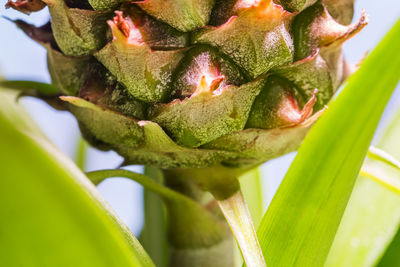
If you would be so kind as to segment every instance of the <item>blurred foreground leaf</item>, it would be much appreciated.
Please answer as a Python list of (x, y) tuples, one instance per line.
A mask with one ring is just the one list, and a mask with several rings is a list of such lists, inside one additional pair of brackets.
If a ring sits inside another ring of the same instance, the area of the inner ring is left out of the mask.
[(349, 80), (347, 85), (330, 107), (311, 130), (306, 138), (264, 217), (258, 230), (258, 234), (265, 258), (268, 266), (276, 267), (281, 266), (322, 266), (325, 261), (352, 191), (357, 176), (383, 111), (399, 79), (400, 59), (400, 21), (394, 27), (362, 64), (360, 68)]
[[(391, 242), (387, 247), (386, 250), (379, 260), (377, 266), (380, 267), (385, 267), (400, 266), (400, 213), (397, 209), (400, 205), (400, 196), (395, 204), (397, 204), (396, 208), (396, 212), (388, 213), (387, 216), (391, 216), (396, 217), (397, 221), (391, 225), (396, 227), (397, 232)], [(387, 146), (390, 151), (396, 158), (400, 158), (400, 138), (399, 140), (400, 132), (400, 108), (398, 113), (383, 137), (383, 141)], [(385, 205), (386, 203), (382, 204)]]
[[(378, 266), (399, 266), (400, 260), (400, 234), (398, 233), (386, 253), (385, 250), (398, 230), (400, 222), (400, 197), (399, 192), (388, 186), (360, 176), (357, 182), (356, 186), (352, 195), (335, 239), (327, 261), (326, 266), (374, 266), (385, 251), (385, 253)], [(377, 146), (390, 154), (396, 158), (400, 157), (400, 113), (400, 109), (398, 114), (390, 124)], [(400, 170), (383, 162), (372, 160), (367, 160), (365, 164), (371, 174), (372, 173), (390, 183), (396, 185), (400, 184)]]
[(400, 266), (400, 231), (398, 231), (389, 246), (384, 254), (376, 266), (379, 267), (391, 267)]
[[(370, 147), (369, 151), (368, 151), (367, 155), (369, 158), (381, 161), (391, 166), (400, 170), (400, 161), (399, 161), (390, 154), (383, 150), (376, 147)], [(389, 150), (394, 150), (392, 149), (391, 149)]]
[(59, 90), (54, 86), (50, 84), (32, 81), (18, 80), (0, 80), (0, 86), (1, 86), (5, 88), (14, 89), (20, 92), (29, 91), (34, 91), (44, 95), (54, 95), (59, 93)]
[(14, 267), (36, 266), (47, 267), (54, 267), (73, 266), (77, 267), (144, 266), (154, 266), (138, 242), (127, 229), (112, 213), (105, 205), (94, 186), (74, 164), (50, 144), (39, 130), (31, 124), (32, 119), (27, 116), (15, 102), (16, 95), (5, 90), (0, 90), (0, 233), (0, 258), (1, 266)]

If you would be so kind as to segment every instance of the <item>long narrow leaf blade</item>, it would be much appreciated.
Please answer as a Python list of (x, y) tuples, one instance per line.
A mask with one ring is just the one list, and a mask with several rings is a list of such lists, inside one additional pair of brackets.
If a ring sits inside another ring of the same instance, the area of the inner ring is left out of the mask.
[(30, 126), (30, 119), (26, 114), (22, 113), (15, 103), (15, 95), (10, 96), (9, 92), (1, 90), (0, 95), (0, 236), (0, 258), (1, 266), (14, 267), (36, 266), (47, 267), (66, 267), (73, 266), (77, 267), (142, 266), (154, 266), (137, 241), (119, 222), (105, 206), (95, 188), (78, 168), (73, 163), (54, 148), (35, 127)]
[[(376, 262), (392, 239), (398, 228), (400, 221), (400, 196), (396, 188), (361, 175), (357, 180), (355, 187), (336, 235), (324, 267), (374, 266)], [(386, 169), (387, 166), (382, 166), (382, 163), (368, 162), (368, 168), (373, 170), (379, 178), (390, 181), (390, 179), (400, 181), (400, 174), (396, 174), (397, 170)]]
[[(386, 250), (381, 257), (377, 264), (378, 267), (400, 266), (400, 210), (396, 210), (396, 212), (388, 212), (387, 216), (395, 217), (397, 220), (390, 226), (394, 227), (397, 231), (393, 239), (389, 243), (390, 237), (394, 236), (392, 231), (390, 236), (385, 240), (388, 245)], [(400, 138), (399, 140), (400, 132), (400, 108), (397, 115), (384, 135), (382, 139), (383, 140), (381, 145), (383, 149), (386, 149), (397, 158), (400, 158)], [(400, 196), (398, 196), (396, 209), (400, 206)]]
[(260, 241), (268, 266), (323, 266), (349, 198), (359, 171), (382, 113), (399, 79), (400, 59), (400, 39), (400, 23), (399, 21), (378, 46), (364, 62), (356, 74), (350, 77), (348, 84), (313, 128), (306, 138), (263, 219), (258, 231)]
[[(388, 247), (400, 224), (400, 196), (397, 190), (376, 182), (367, 178), (359, 177), (349, 203), (334, 241), (325, 266), (327, 267), (356, 266), (374, 266), (383, 253), (385, 253), (379, 266), (399, 266), (400, 258), (400, 250), (398, 246), (400, 242), (400, 234), (398, 233), (386, 253), (385, 250)], [(376, 146), (389, 153), (396, 158), (400, 157), (400, 113), (400, 109), (397, 115), (386, 130), (383, 136)], [(368, 160), (366, 163), (369, 169), (381, 177), (396, 184), (400, 184), (400, 170), (378, 160)]]

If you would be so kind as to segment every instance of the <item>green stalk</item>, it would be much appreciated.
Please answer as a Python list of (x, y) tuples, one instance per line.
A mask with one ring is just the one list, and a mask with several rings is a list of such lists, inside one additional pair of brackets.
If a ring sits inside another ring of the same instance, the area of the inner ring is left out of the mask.
[[(228, 226), (216, 202), (210, 194), (202, 190), (197, 183), (192, 179), (201, 172), (201, 177), (204, 174), (202, 169), (192, 169), (187, 171), (179, 170), (164, 170), (165, 184), (171, 189), (188, 197), (203, 207), (218, 220), (207, 226), (208, 230), (206, 232), (198, 227), (192, 231), (188, 231), (185, 243), (176, 241), (179, 237), (177, 232), (170, 229), (169, 234), (169, 240), (171, 245), (170, 262), (171, 267), (179, 266), (180, 267), (200, 267), (207, 266), (230, 267), (234, 266), (234, 260), (233, 253), (234, 245), (232, 236)], [(182, 220), (186, 220), (188, 211), (183, 209), (173, 214), (169, 213), (170, 221), (175, 227), (179, 227), (176, 222)], [(210, 235), (206, 233), (213, 229), (220, 229), (220, 238), (214, 240), (210, 240)], [(186, 227), (190, 228), (193, 226), (187, 225)]]
[[(202, 190), (210, 192), (215, 198), (231, 229), (241, 250), (244, 260), (249, 266), (260, 267), (266, 266), (261, 249), (256, 236), (252, 219), (246, 203), (241, 191), (238, 179), (246, 170), (227, 168), (220, 165), (216, 165), (206, 169), (178, 169), (165, 171), (167, 181), (181, 181), (181, 185), (174, 185), (173, 189), (187, 192), (192, 191), (184, 188), (183, 184), (191, 183), (191, 184), (201, 188)], [(223, 257), (233, 258), (233, 247), (230, 252)], [(198, 197), (196, 201), (202, 201)], [(218, 266), (213, 264), (212, 266)]]
[[(156, 266), (162, 267), (166, 267), (168, 263), (168, 246), (166, 237), (167, 235), (167, 223), (165, 213), (164, 205), (160, 196), (145, 188), (144, 189), (144, 225), (139, 240), (144, 248), (152, 259)], [(144, 172), (144, 174), (158, 183), (162, 184), (162, 173), (154, 167), (146, 166)]]
[(248, 206), (254, 225), (256, 229), (261, 221), (264, 212), (263, 207), (263, 196), (261, 176), (261, 172), (259, 166), (249, 171), (239, 177), (240, 187), (244, 196), (246, 202)]
[[(256, 167), (240, 176), (239, 178), (240, 186), (252, 218), (256, 230), (261, 220), (264, 212), (263, 207), (263, 195), (260, 168)], [(236, 245), (234, 254), (235, 256), (235, 266), (239, 267), (243, 265), (243, 258), (241, 254), (240, 249)]]
[[(195, 170), (172, 170), (164, 171), (165, 183), (169, 188), (163, 186), (144, 175), (124, 170), (104, 170), (87, 173), (88, 177), (96, 184), (110, 177), (126, 177), (140, 183), (147, 189), (161, 196), (165, 202), (168, 212), (168, 236), (171, 248), (170, 266), (190, 267), (210, 266), (229, 267), (233, 266), (233, 245), (226, 223), (221, 215), (221, 210), (229, 224), (240, 248), (246, 264), (250, 267), (267, 267), (259, 244), (250, 213), (242, 193), (237, 179), (239, 175), (229, 174), (218, 168), (214, 168), (212, 172), (203, 169)], [(202, 180), (200, 184), (204, 188), (209, 188), (216, 200), (212, 198), (210, 194), (200, 189), (198, 179)], [(223, 181), (228, 182), (228, 186), (223, 186)], [(224, 176), (218, 175), (224, 173)]]
[(24, 92), (25, 91), (32, 91), (45, 95), (55, 95), (59, 94), (59, 89), (54, 86), (50, 84), (32, 81), (17, 80), (13, 80), (7, 81), (8, 80), (3, 80), (1, 81), (0, 82), (0, 86), (2, 86), (6, 88)]
[(165, 175), (166, 183), (170, 188), (165, 187), (157, 183), (148, 177), (144, 175), (125, 170), (118, 169), (116, 170), (102, 170), (87, 173), (87, 177), (96, 185), (105, 179), (112, 177), (125, 177), (133, 180), (139, 183), (149, 190), (161, 196), (167, 208), (168, 240), (170, 244), (170, 255), (169, 266), (190, 267), (216, 266), (221, 267), (233, 267), (233, 245), (228, 226), (223, 218), (215, 201), (211, 201), (210, 195), (200, 190), (194, 183), (190, 183), (189, 179), (180, 180), (180, 177), (170, 172)]
[(228, 198), (224, 200), (219, 200), (218, 203), (225, 217), (229, 224), (239, 246), (245, 262), (247, 266), (252, 267), (266, 267), (266, 265), (259, 242), (258, 241), (254, 226), (251, 217), (250, 213), (243, 196), (242, 192), (240, 190)]
[(76, 149), (75, 151), (74, 160), (77, 166), (83, 171), (85, 171), (86, 165), (88, 144), (86, 142), (80, 135), (77, 139)]

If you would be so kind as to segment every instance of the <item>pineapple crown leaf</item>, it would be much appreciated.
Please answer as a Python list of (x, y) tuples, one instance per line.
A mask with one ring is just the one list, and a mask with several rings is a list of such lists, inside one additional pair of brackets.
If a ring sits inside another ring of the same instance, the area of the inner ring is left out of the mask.
[(110, 110), (104, 109), (92, 103), (81, 98), (69, 96), (60, 96), (61, 100), (68, 102), (70, 105), (70, 111), (84, 124), (87, 129), (99, 139), (112, 145), (118, 145), (129, 146), (133, 148), (139, 145), (143, 140), (143, 132), (135, 120), (129, 117)]
[(216, 150), (229, 151), (232, 153), (237, 153), (241, 156), (234, 157), (228, 160), (224, 159), (221, 162), (226, 166), (237, 168), (243, 168), (243, 166), (252, 166), (263, 163), (267, 160), (274, 158), (277, 152), (282, 155), (295, 150), (299, 144), (304, 138), (312, 124), (321, 116), (326, 108), (323, 108), (301, 123), (297, 125), (281, 128), (266, 129), (254, 128), (250, 128), (228, 134), (202, 146), (203, 149), (211, 149)]
[[(178, 143), (190, 147), (197, 147), (233, 131), (239, 130), (243, 129), (250, 111), (251, 105), (265, 83), (264, 79), (257, 80), (238, 87), (234, 86), (223, 86), (222, 84), (218, 90), (213, 92), (196, 94), (182, 101), (176, 101), (156, 108), (156, 115), (150, 119), (157, 123), (169, 132)], [(209, 90), (212, 82), (206, 85)], [(204, 81), (203, 77), (200, 82)]]
[[(202, 26), (205, 26), (209, 19), (210, 14), (214, 4), (214, 0), (146, 0), (142, 1), (134, 1), (140, 8), (152, 16), (172, 26), (181, 31), (185, 32), (194, 30)], [(168, 10), (168, 12), (164, 11)]]
[(277, 3), (281, 5), (287, 10), (291, 12), (299, 12), (312, 5), (316, 3), (319, 0), (276, 0)]
[(293, 43), (289, 33), (289, 25), (292, 15), (285, 11), (280, 7), (271, 2), (250, 7), (236, 16), (231, 17), (226, 23), (217, 27), (213, 26), (206, 27), (195, 34), (194, 39), (195, 43), (204, 44), (208, 44), (219, 48), (220, 51), (230, 57), (239, 66), (246, 71), (251, 78), (255, 78), (267, 72), (274, 67), (287, 64), (293, 61)]
[[(134, 43), (128, 41), (119, 39), (116, 37), (112, 42), (108, 44), (94, 55), (117, 79), (121, 83), (125, 86), (132, 96), (146, 102), (154, 102), (163, 100), (170, 87), (172, 72), (184, 55), (186, 49), (170, 50), (163, 51), (161, 50), (153, 51), (147, 44), (137, 42), (137, 39)], [(115, 33), (122, 33), (118, 30), (114, 22), (110, 23)]]
[(350, 24), (352, 20), (354, 11), (354, 0), (324, 0), (323, 3), (332, 17), (341, 24), (346, 25)]
[(26, 14), (30, 14), (31, 12), (35, 12), (43, 9), (46, 5), (43, 1), (39, 0), (19, 0), (15, 1), (11, 0), (8, 0), (6, 4), (5, 5), (6, 8), (12, 8)]
[(343, 25), (339, 23), (330, 15), (325, 7), (321, 4), (317, 3), (317, 4), (307, 9), (296, 17), (292, 25), (294, 39), (295, 51), (295, 59), (299, 60), (313, 54), (318, 48), (325, 47), (334, 46), (342, 43), (353, 36), (368, 24), (368, 18), (363, 10), (359, 20), (357, 23), (350, 25)]

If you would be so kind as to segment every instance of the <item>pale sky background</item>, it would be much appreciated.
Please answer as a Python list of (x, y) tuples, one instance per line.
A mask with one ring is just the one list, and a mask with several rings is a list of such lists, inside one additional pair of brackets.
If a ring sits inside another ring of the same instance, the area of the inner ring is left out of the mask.
[[(44, 82), (49, 82), (49, 76), (47, 71), (45, 50), (27, 37), (11, 23), (5, 19), (0, 17), (0, 74), (8, 79), (27, 79)], [(385, 0), (381, 1), (371, 0), (357, 0), (355, 19), (359, 18), (362, 7), (370, 16), (370, 23), (364, 30), (355, 37), (344, 44), (345, 57), (351, 62), (355, 63), (363, 56), (365, 52), (372, 49), (400, 17), (400, 0)], [(68, 113), (53, 110), (40, 101), (30, 98), (24, 98), (21, 102), (25, 105), (34, 119), (56, 146), (69, 156), (74, 154), (76, 141), (79, 135), (79, 131), (75, 119)], [(105, 182), (98, 187), (101, 192), (106, 199), (137, 236), (143, 224), (142, 203), (142, 188), (136, 183), (123, 179), (114, 179)], [(266, 194), (265, 205), (271, 200), (274, 193), (294, 156), (293, 153), (262, 165), (263, 183), (263, 188)], [(93, 170), (107, 168), (115, 168), (123, 161), (115, 152), (101, 152), (90, 148), (87, 170)], [(27, 16), (11, 9), (5, 10), (4, 5), (7, 1), (3, 0), (0, 3), (0, 15), (14, 19), (20, 18), (36, 25), (41, 25), (48, 21), (47, 9)], [(385, 124), (396, 107), (400, 107), (400, 89), (398, 88), (386, 111), (381, 125)], [(136, 166), (135, 170), (140, 171), (142, 167)], [(381, 72), (385, 70), (375, 70)]]

